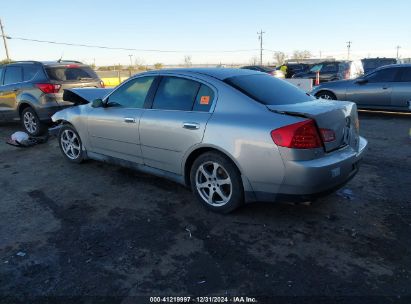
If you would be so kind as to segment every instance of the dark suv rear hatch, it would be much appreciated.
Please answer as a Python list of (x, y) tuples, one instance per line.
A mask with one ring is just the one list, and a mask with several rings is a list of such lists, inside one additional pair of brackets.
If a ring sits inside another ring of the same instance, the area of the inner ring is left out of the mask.
[(71, 104), (63, 100), (63, 93), (65, 89), (80, 88), (100, 88), (104, 86), (101, 80), (93, 70), (88, 65), (73, 63), (68, 64), (61, 64), (44, 66), (51, 83), (55, 84), (59, 84), (61, 86), (59, 92), (55, 94), (56, 101), (60, 103), (64, 103)]

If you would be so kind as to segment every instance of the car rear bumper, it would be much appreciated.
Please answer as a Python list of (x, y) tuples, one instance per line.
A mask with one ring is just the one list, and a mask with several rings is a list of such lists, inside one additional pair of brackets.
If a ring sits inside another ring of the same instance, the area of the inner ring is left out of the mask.
[(52, 106), (50, 107), (45, 107), (37, 108), (36, 111), (38, 116), (41, 121), (51, 121), (51, 116), (52, 116), (57, 112), (69, 107), (71, 106)]
[(305, 161), (287, 161), (285, 164), (285, 176), (283, 182), (276, 193), (266, 192), (254, 192), (257, 201), (308, 201), (335, 191), (341, 187), (354, 177), (358, 171), (360, 162), (367, 148), (368, 143), (366, 139), (360, 137), (359, 148), (358, 153), (349, 147), (333, 153), (324, 157), (317, 159)]

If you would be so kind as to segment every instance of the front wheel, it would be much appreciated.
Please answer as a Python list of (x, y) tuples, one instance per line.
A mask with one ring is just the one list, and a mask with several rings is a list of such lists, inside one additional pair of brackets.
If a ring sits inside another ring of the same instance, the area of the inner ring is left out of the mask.
[(240, 172), (231, 160), (219, 153), (213, 152), (208, 152), (201, 155), (194, 161), (190, 174), (191, 187), (193, 192), (199, 201), (207, 208), (213, 211), (221, 213), (228, 213), (239, 207), (244, 201), (244, 193), (241, 176)]
[(84, 154), (85, 153), (83, 149), (82, 143), (80, 137), (75, 129), (70, 125), (66, 125), (61, 128), (59, 135), (59, 145), (62, 152), (66, 159), (72, 162), (77, 163), (81, 163), (85, 159)]
[(329, 100), (335, 100), (337, 99), (335, 95), (332, 93), (327, 91), (324, 91), (317, 93), (316, 96), (318, 98)]

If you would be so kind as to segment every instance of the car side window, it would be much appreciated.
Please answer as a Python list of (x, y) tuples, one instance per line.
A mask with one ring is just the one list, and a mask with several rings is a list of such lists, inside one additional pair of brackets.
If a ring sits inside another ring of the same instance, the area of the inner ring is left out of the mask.
[(23, 76), (22, 67), (16, 66), (8, 66), (6, 69), (4, 77), (4, 85), (11, 84), (22, 82), (23, 78)]
[(214, 93), (212, 89), (207, 86), (203, 84), (202, 84), (196, 98), (196, 100), (193, 107), (193, 111), (200, 111), (207, 112), (210, 110), (212, 103), (214, 99)]
[(40, 67), (35, 65), (28, 65), (23, 67), (23, 81), (29, 81), (33, 79), (37, 74), (40, 70)]
[(400, 81), (403, 82), (411, 82), (411, 68), (407, 68), (409, 67), (405, 68), (401, 68), (401, 74)]
[(399, 69), (390, 68), (385, 69), (379, 70), (371, 74), (367, 77), (365, 78), (367, 79), (369, 83), (391, 82), (393, 82), (396, 80), (397, 70)]
[(333, 73), (338, 71), (338, 65), (333, 63), (331, 64), (326, 64), (322, 66), (320, 73)]
[(176, 77), (164, 77), (161, 81), (154, 99), (152, 108), (155, 109), (173, 110), (190, 111), (193, 109), (193, 105), (195, 100), (201, 84), (195, 81), (187, 79)]
[(153, 75), (148, 77), (142, 77), (131, 80), (121, 86), (109, 96), (107, 103), (109, 107), (140, 108), (143, 108), (144, 104), (146, 98), (150, 88), (155, 78)]

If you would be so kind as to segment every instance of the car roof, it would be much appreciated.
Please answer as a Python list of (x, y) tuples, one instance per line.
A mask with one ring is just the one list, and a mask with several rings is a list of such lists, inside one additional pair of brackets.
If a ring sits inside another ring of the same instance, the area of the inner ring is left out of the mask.
[(41, 64), (45, 66), (64, 66), (70, 64), (74, 64), (82, 66), (83, 66), (87, 65), (79, 61), (71, 60), (64, 60), (58, 61), (60, 60), (52, 61), (34, 61), (28, 60), (26, 61), (13, 61), (9, 63), (5, 64), (7, 65), (22, 64)]
[(221, 80), (225, 80), (225, 79), (237, 76), (243, 76), (259, 74), (265, 74), (260, 72), (252, 70), (245, 69), (225, 68), (177, 68), (173, 69), (166, 69), (158, 70), (155, 72), (164, 73), (171, 73), (191, 75), (199, 74), (209, 76)]
[(399, 68), (397, 67), (404, 68), (411, 68), (411, 64), (390, 64), (386, 65), (379, 67), (376, 69), (375, 70), (387, 69), (392, 68)]

